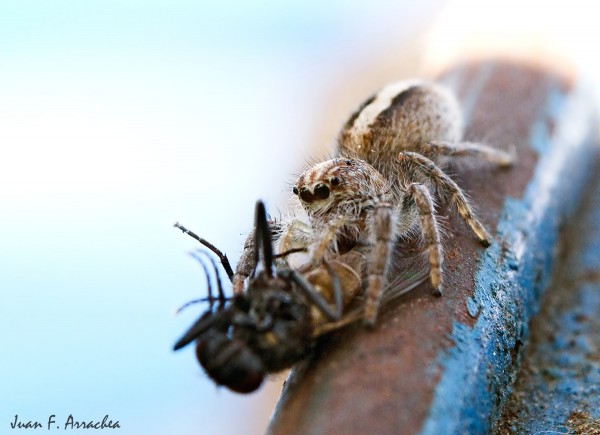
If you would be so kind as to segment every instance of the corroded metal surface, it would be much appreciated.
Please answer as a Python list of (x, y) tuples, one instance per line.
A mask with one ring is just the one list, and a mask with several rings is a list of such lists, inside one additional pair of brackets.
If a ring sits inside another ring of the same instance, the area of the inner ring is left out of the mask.
[(496, 434), (547, 433), (600, 434), (600, 166), (596, 166), (596, 178), (586, 190), (582, 207), (574, 218), (564, 226), (564, 231), (561, 237), (559, 261), (549, 287), (543, 298), (540, 312), (532, 319), (531, 337), (516, 384), (503, 418), (497, 429)]
[[(527, 339), (527, 321), (534, 310), (551, 268), (553, 247), (561, 218), (573, 208), (589, 169), (586, 161), (587, 143), (591, 121), (586, 119), (574, 127), (584, 131), (568, 131), (565, 121), (569, 116), (568, 110), (587, 110), (575, 96), (575, 85), (556, 75), (530, 67), (498, 63), (487, 63), (457, 68), (444, 77), (457, 91), (467, 116), (466, 140), (481, 141), (506, 149), (516, 145), (518, 156), (517, 166), (507, 170), (479, 164), (450, 167), (455, 180), (469, 193), (483, 222), (496, 238), (491, 247), (484, 250), (454, 212), (448, 217), (444, 239), (446, 292), (442, 298), (432, 297), (427, 283), (387, 306), (373, 332), (356, 325), (330, 337), (319, 346), (313, 358), (292, 372), (269, 428), (269, 434), (307, 434), (476, 433), (488, 431), (506, 399), (515, 373), (521, 344)], [(569, 176), (569, 183), (556, 184), (558, 176)], [(566, 155), (557, 151), (565, 146), (571, 147)]]

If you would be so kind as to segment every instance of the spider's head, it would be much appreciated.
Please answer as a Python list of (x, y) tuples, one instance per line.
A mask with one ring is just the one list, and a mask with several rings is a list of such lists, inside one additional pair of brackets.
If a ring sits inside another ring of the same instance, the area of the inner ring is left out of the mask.
[(327, 213), (334, 210), (340, 206), (346, 206), (350, 204), (359, 205), (365, 198), (372, 198), (381, 194), (385, 183), (380, 175), (373, 167), (363, 160), (347, 158), (336, 158), (315, 165), (303, 172), (293, 186), (293, 193), (298, 196), (303, 207), (309, 215)]

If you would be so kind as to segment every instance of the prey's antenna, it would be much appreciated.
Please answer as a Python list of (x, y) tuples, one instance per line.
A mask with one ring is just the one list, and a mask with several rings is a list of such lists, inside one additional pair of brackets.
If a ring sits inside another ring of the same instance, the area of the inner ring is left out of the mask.
[(226, 255), (212, 244), (206, 240), (198, 236), (198, 235), (184, 227), (177, 222), (174, 225), (174, 226), (190, 236), (199, 242), (210, 250), (218, 256), (220, 261), (228, 276), (230, 281), (234, 281), (233, 280), (234, 273), (232, 268)]

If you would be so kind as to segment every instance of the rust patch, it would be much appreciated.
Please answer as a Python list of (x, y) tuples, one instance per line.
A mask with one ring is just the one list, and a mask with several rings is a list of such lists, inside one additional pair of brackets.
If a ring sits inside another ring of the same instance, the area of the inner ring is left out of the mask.
[(579, 435), (600, 435), (600, 419), (596, 419), (590, 418), (588, 412), (578, 411), (572, 411), (567, 421), (567, 425), (570, 434)]

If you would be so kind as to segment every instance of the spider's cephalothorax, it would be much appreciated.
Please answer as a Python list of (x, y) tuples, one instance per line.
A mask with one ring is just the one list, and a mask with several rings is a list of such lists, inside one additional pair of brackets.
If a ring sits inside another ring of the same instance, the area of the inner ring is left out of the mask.
[[(337, 254), (346, 252), (356, 245), (375, 206), (392, 199), (390, 187), (381, 174), (363, 160), (351, 158), (337, 158), (320, 163), (310, 168), (300, 175), (293, 188), (293, 192), (299, 197), (300, 202), (308, 215), (312, 232), (320, 235), (314, 242), (315, 254), (318, 258), (325, 254), (325, 249), (329, 248)], [(290, 236), (294, 233), (289, 231), (280, 239), (280, 250), (287, 250)], [(331, 241), (334, 245), (328, 246)]]
[[(385, 196), (391, 190), (379, 172), (370, 165), (359, 159), (349, 158), (337, 158), (317, 164), (302, 173), (296, 182), (292, 190), (299, 198), (303, 206), (312, 219), (317, 219), (320, 215), (333, 213), (341, 207), (358, 210), (373, 205), (373, 200)], [(371, 196), (362, 194), (367, 191), (372, 192)]]

